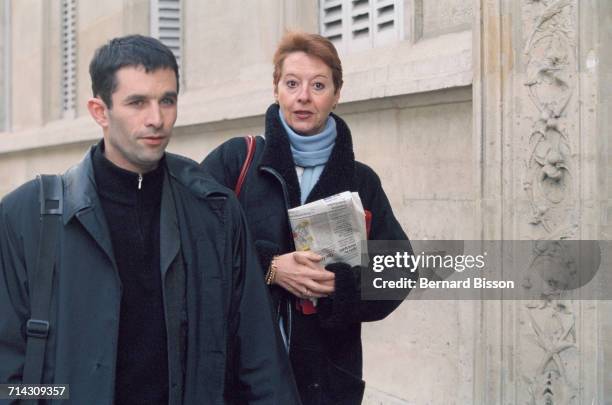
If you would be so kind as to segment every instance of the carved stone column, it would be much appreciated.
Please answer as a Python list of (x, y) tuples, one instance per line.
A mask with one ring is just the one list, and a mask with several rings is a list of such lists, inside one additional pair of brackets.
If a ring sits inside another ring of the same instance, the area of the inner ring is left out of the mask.
[[(608, 161), (597, 158), (608, 126), (599, 117), (603, 110), (598, 98), (603, 88), (599, 63), (601, 52), (611, 52), (600, 41), (608, 29), (599, 23), (607, 19), (600, 14), (611, 12), (605, 0), (477, 0), (474, 40), (475, 69), (474, 90), (475, 142), (481, 180), (481, 200), (479, 216), (483, 239), (547, 241), (531, 252), (507, 252), (515, 256), (526, 256), (532, 260), (544, 255), (557, 257), (555, 241), (567, 239), (604, 239), (600, 219), (607, 208), (599, 196), (606, 189), (601, 174), (608, 173)], [(482, 308), (481, 351), (476, 363), (476, 392), (480, 391), (479, 403), (538, 404), (555, 405), (605, 403), (604, 381), (611, 369), (603, 355), (607, 332), (601, 320), (610, 315), (609, 306), (601, 302), (584, 300), (579, 291), (564, 292), (552, 279), (545, 279), (551, 286), (539, 301), (484, 302)], [(523, 271), (526, 281), (520, 288), (529, 289), (532, 270), (528, 265)]]

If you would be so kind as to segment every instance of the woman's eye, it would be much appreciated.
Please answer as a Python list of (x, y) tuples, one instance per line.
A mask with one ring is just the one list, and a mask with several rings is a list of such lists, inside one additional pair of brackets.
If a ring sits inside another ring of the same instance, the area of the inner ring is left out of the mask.
[(297, 81), (293, 80), (288, 80), (286, 83), (287, 87), (292, 88), (294, 88), (298, 86)]
[(325, 86), (323, 83), (317, 82), (315, 83), (314, 83), (313, 87), (317, 90), (322, 90), (326, 87)]

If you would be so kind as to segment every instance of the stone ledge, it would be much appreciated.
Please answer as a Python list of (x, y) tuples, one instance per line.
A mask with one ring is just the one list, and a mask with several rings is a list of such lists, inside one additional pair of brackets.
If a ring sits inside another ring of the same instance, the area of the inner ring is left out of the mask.
[[(472, 84), (472, 41), (471, 30), (428, 39), (414, 44), (405, 41), (395, 45), (342, 56), (345, 73), (345, 83), (341, 98), (343, 104), (433, 91), (468, 86)], [(177, 129), (211, 123), (232, 121), (261, 115), (274, 99), (270, 81), (271, 73), (259, 75), (259, 80), (238, 81), (234, 84), (186, 91), (180, 96)], [(8, 133), (0, 133), (0, 155), (34, 149), (97, 140), (101, 135), (100, 130), (88, 115), (76, 119), (55, 121), (44, 126)]]

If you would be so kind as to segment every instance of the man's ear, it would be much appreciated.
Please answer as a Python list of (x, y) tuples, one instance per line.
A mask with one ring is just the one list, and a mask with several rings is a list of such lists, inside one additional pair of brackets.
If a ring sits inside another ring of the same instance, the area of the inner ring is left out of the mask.
[(103, 128), (108, 127), (108, 109), (104, 101), (96, 97), (88, 99), (87, 106), (90, 114), (95, 121)]

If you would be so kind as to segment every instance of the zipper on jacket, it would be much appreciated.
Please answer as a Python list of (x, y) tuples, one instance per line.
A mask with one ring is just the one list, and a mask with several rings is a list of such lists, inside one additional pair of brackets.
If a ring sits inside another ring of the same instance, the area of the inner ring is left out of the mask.
[(138, 176), (138, 190), (141, 190), (142, 186), (143, 177), (142, 174), (139, 173)]
[[(274, 169), (268, 166), (263, 166), (259, 169), (270, 174), (275, 177), (280, 184), (283, 191), (285, 207), (287, 212), (290, 208), (289, 203), (289, 196), (285, 181), (281, 175)], [(291, 346), (292, 324), (292, 301), (291, 299), (287, 301), (287, 314), (288, 318), (287, 337), (287, 349), (289, 353)], [(293, 241), (294, 240), (290, 240), (290, 244), (293, 248), (295, 252), (295, 245)], [(288, 234), (291, 235), (292, 231), (289, 224)], [(280, 315), (280, 307), (281, 303), (280, 302), (277, 311)]]

